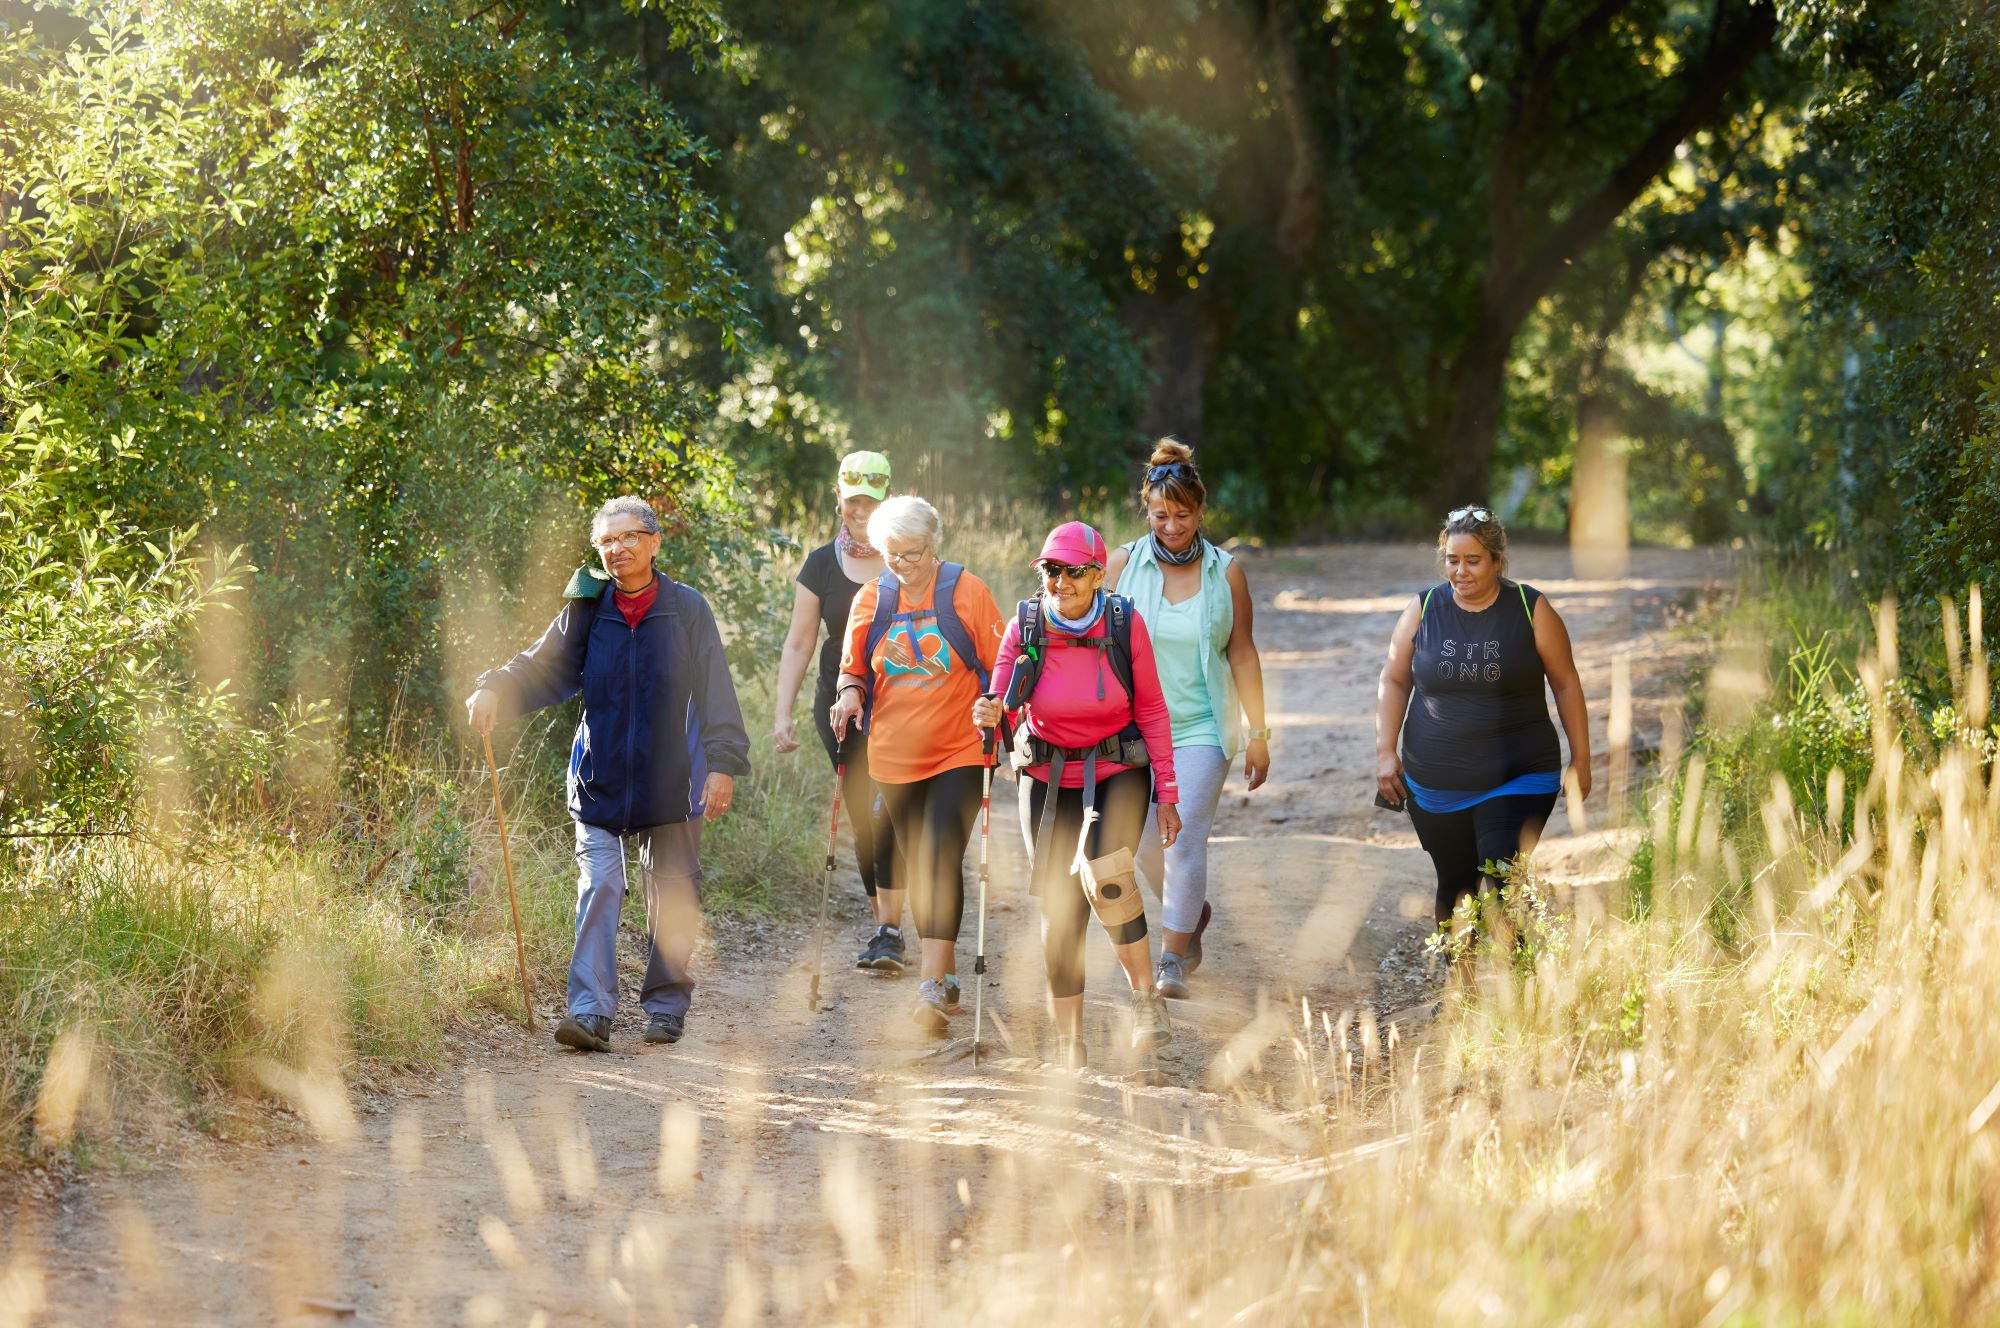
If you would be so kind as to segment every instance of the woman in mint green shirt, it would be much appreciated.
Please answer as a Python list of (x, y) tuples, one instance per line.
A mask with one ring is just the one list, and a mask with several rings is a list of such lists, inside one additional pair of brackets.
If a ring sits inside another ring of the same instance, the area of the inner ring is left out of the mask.
[(1252, 602), (1242, 566), (1199, 533), (1207, 492), (1186, 445), (1167, 438), (1155, 445), (1140, 493), (1151, 533), (1111, 554), (1105, 586), (1129, 597), (1149, 630), (1170, 716), (1180, 795), (1181, 832), (1174, 845), (1162, 851), (1156, 830), (1141, 836), (1139, 866), (1146, 880), (1163, 898), (1163, 949), (1156, 966), (1155, 991), (1180, 1000), (1189, 996), (1188, 977), (1202, 962), (1201, 936), (1214, 911), (1207, 900), (1208, 836), (1224, 782), (1236, 754), (1242, 752), (1251, 791), (1265, 782), (1270, 764), (1261, 665), (1252, 634)]

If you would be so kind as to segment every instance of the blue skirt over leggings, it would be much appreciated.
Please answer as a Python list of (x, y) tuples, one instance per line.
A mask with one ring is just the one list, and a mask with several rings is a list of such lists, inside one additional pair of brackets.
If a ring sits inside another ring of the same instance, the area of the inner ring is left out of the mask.
[(1494, 796), (1454, 812), (1427, 812), (1412, 798), (1407, 807), (1421, 844), (1434, 863), (1437, 877), (1435, 916), (1440, 925), (1449, 920), (1460, 897), (1477, 894), (1486, 863), (1504, 864), (1533, 848), (1552, 810), (1556, 795), (1552, 792)]

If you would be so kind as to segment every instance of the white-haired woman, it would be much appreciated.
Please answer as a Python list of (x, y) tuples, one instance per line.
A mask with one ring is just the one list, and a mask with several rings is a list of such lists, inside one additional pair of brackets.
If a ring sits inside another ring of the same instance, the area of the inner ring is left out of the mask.
[(902, 933), (903, 892), (896, 877), (894, 836), (872, 775), (867, 734), (856, 731), (836, 742), (828, 714), (835, 698), (848, 617), (857, 593), (887, 570), (880, 551), (869, 543), (867, 524), (880, 502), (889, 497), (890, 459), (878, 452), (859, 451), (842, 458), (837, 474), (840, 525), (837, 537), (809, 553), (797, 575), (793, 612), (778, 671), (773, 741), (776, 751), (786, 754), (799, 748), (792, 712), (823, 624), (827, 638), (819, 655), (814, 709), (815, 729), (841, 780), (841, 796), (851, 827), (860, 879), (872, 909), (876, 930), (856, 960), (856, 967), (898, 977), (905, 967), (905, 945)]
[(837, 742), (859, 723), (869, 735), (871, 770), (887, 808), (921, 945), (919, 997), (912, 1016), (927, 1031), (943, 1032), (956, 1005), (955, 945), (963, 915), (962, 860), (977, 812), (983, 759), (978, 731), (966, 721), (973, 703), (987, 689), (1004, 623), (988, 586), (960, 565), (939, 560), (942, 522), (934, 506), (920, 498), (896, 495), (880, 503), (868, 522), (868, 542), (883, 553), (887, 570), (857, 593), (849, 616), (837, 692), (829, 717)]

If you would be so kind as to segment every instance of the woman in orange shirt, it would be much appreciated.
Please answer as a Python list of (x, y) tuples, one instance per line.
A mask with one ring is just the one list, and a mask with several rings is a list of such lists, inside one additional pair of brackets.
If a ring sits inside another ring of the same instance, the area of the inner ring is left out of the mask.
[(871, 773), (881, 791), (908, 876), (909, 902), (921, 942), (919, 996), (912, 1018), (927, 1031), (944, 1032), (956, 1002), (955, 947), (964, 909), (963, 860), (978, 808), (983, 760), (979, 731), (967, 721), (974, 701), (986, 692), (1004, 625), (989, 587), (958, 564), (939, 561), (941, 519), (933, 506), (919, 497), (894, 496), (879, 504), (868, 523), (868, 542), (885, 554), (886, 572), (857, 592), (850, 612), (837, 694), (828, 716), (838, 741), (858, 722), (869, 735)]

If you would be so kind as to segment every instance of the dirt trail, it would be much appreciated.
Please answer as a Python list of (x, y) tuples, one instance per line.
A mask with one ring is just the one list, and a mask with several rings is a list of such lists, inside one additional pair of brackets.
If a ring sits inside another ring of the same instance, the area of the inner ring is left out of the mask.
[[(1033, 903), (1027, 898), (1011, 783), (996, 784), (989, 1014), (1016, 1046), (985, 1065), (912, 1063), (924, 1049), (904, 1016), (915, 987), (846, 968), (864, 927), (858, 887), (848, 878), (821, 1014), (805, 1010), (807, 935), (799, 926), (720, 928), (683, 1044), (645, 1048), (629, 1002), (609, 1056), (581, 1056), (497, 1023), (469, 1040), (463, 1083), (363, 1097), (350, 1140), (257, 1147), (206, 1145), (182, 1165), (140, 1176), (102, 1176), (54, 1201), (21, 1201), (0, 1233), (0, 1270), (40, 1268), (48, 1307), (33, 1324), (791, 1323), (824, 1318), (843, 1290), (879, 1273), (852, 1321), (901, 1321), (935, 1314), (954, 1261), (988, 1256), (978, 1213), (1011, 1195), (1022, 1222), (1043, 1211), (1029, 1172), (1058, 1167), (1083, 1198), (1047, 1219), (1090, 1227), (1136, 1193), (1197, 1193), (1304, 1176), (1328, 1162), (1289, 1050), (1267, 1046), (1306, 1001), (1328, 1012), (1368, 1005), (1414, 1036), (1431, 1008), (1413, 957), (1426, 925), (1431, 875), (1405, 820), (1371, 809), (1373, 679), (1393, 617), (1432, 573), (1420, 547), (1340, 546), (1250, 556), (1275, 741), (1271, 785), (1245, 797), (1239, 770), (1224, 795), (1211, 867), (1217, 911), (1194, 1001), (1179, 1004), (1162, 1086), (1139, 1086), (1124, 1076), (1122, 984), (1100, 939), (1090, 945), (1091, 1072), (1075, 1076), (1040, 1071), (1030, 1055), (1047, 1037)], [(1576, 581), (1558, 550), (1517, 550), (1516, 573), (1546, 590), (1570, 623), (1589, 694), (1602, 788), (1605, 709), (1614, 654), (1633, 656), (1640, 744), (1658, 728), (1653, 700), (1690, 647), (1664, 630), (1673, 604), (1721, 575), (1722, 563), (1703, 553), (1641, 552), (1625, 581)], [(1560, 811), (1543, 854), (1561, 862), (1586, 858)], [(971, 917), (960, 968), (970, 970)]]

